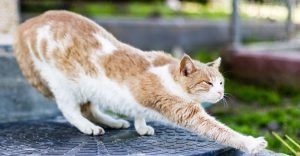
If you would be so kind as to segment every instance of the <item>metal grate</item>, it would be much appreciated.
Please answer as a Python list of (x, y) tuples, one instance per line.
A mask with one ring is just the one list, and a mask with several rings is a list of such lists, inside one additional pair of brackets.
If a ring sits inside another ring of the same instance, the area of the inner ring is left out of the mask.
[(161, 124), (154, 122), (150, 123), (155, 129), (157, 133), (153, 136), (139, 136), (134, 130), (133, 126), (127, 129), (106, 129), (106, 133), (102, 136), (88, 136), (81, 133), (75, 128), (64, 122), (47, 121), (43, 121), (27, 121), (11, 123), (5, 123), (0, 125), (0, 155), (90, 155), (167, 155), (222, 155), (236, 150), (228, 148), (209, 141), (202, 139), (196, 135), (182, 129)]

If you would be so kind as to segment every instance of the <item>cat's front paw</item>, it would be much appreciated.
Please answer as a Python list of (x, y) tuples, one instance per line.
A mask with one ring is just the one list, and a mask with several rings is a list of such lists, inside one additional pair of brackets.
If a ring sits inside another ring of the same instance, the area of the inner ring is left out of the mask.
[(143, 136), (144, 135), (154, 135), (155, 132), (153, 127), (149, 126), (142, 126), (144, 127), (140, 127), (137, 129), (136, 130), (138, 134)]
[(249, 136), (249, 139), (247, 141), (246, 143), (245, 141), (246, 151), (251, 154), (255, 154), (261, 151), (266, 148), (268, 143), (267, 142), (264, 138), (265, 137), (261, 137), (255, 138), (251, 136)]

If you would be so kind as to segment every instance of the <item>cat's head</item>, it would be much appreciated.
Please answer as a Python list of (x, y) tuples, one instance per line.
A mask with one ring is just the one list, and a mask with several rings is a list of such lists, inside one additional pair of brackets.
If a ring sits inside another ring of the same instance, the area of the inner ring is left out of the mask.
[(202, 63), (196, 60), (192, 60), (188, 55), (184, 55), (180, 61), (179, 68), (179, 78), (178, 80), (180, 84), (192, 99), (199, 102), (204, 102), (215, 103), (222, 99), (224, 95), (224, 79), (222, 75), (219, 71), (219, 67), (221, 63), (221, 58), (219, 58), (212, 62), (206, 63)]

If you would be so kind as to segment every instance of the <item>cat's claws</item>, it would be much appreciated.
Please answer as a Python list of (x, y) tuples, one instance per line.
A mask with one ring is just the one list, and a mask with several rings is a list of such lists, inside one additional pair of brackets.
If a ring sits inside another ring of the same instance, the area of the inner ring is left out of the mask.
[(267, 142), (264, 138), (264, 137), (255, 138), (251, 137), (250, 138), (249, 142), (246, 142), (246, 148), (248, 149), (246, 149), (248, 153), (253, 154), (259, 153), (261, 151), (267, 147)]
[(137, 132), (138, 134), (143, 136), (144, 135), (154, 135), (155, 132), (153, 127), (149, 126), (144, 126), (146, 127), (142, 127), (138, 129), (137, 128)]

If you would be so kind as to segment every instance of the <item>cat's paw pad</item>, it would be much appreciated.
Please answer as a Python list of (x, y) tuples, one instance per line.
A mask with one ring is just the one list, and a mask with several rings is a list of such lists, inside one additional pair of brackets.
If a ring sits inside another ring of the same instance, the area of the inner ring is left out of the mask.
[(93, 125), (94, 126), (87, 126), (82, 129), (81, 130), (82, 133), (90, 135), (101, 135), (105, 133), (104, 129), (101, 127)]
[(130, 125), (131, 124), (127, 121), (122, 119), (118, 119), (115, 124), (110, 125), (111, 128), (118, 128), (116, 129), (123, 128), (128, 128)]
[(248, 142), (246, 142), (247, 150), (248, 153), (253, 154), (259, 153), (261, 151), (266, 148), (268, 143), (267, 142), (264, 138), (265, 137), (260, 137), (256, 138), (250, 137), (250, 141)]
[(140, 129), (136, 129), (139, 135), (154, 135), (155, 132), (153, 127), (149, 126), (145, 126), (143, 127), (138, 128)]

